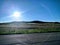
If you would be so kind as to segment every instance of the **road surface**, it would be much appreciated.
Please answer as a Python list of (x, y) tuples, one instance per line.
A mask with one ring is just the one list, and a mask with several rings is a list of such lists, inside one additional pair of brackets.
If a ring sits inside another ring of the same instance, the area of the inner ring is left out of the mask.
[(56, 33), (40, 33), (28, 34), (21, 34), (9, 35), (0, 35), (0, 45), (60, 45), (60, 33), (58, 32)]

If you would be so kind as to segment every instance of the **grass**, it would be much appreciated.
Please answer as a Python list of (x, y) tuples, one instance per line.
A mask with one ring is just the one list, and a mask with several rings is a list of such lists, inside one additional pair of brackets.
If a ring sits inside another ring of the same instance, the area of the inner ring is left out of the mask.
[(7, 34), (24, 34), (37, 33), (43, 33), (56, 32), (60, 32), (60, 28), (42, 28), (38, 29), (25, 29), (13, 30), (8, 29), (10, 30), (0, 30), (0, 35)]

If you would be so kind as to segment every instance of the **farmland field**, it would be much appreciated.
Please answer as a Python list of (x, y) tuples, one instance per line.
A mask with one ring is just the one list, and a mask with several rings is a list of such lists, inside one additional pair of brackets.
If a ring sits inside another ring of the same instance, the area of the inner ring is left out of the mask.
[(0, 34), (23, 34), (36, 33), (43, 33), (41, 32), (45, 33), (48, 32), (46, 33), (51, 32), (60, 32), (60, 23), (21, 23), (15, 22), (13, 23), (1, 23), (0, 26)]

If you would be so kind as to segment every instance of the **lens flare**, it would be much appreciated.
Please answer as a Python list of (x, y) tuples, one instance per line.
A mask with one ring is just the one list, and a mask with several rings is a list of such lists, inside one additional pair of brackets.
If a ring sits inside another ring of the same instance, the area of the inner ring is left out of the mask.
[(13, 20), (15, 21), (19, 21), (21, 17), (21, 12), (16, 11), (16, 13), (15, 11), (12, 15)]

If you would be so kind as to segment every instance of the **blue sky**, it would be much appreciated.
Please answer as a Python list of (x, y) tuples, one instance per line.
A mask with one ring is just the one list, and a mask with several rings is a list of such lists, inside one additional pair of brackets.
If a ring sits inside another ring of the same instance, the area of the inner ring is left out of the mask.
[(19, 17), (19, 20), (22, 21), (29, 21), (34, 20), (47, 21), (52, 22), (50, 21), (56, 22), (60, 22), (60, 0), (0, 0), (0, 22), (5, 22), (16, 21), (18, 20), (13, 20), (14, 17), (9, 17), (16, 11), (22, 12), (21, 17)]

